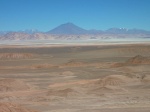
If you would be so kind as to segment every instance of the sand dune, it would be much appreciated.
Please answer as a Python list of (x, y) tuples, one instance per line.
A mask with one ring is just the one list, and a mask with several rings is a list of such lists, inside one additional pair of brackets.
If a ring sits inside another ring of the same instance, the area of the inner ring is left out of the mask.
[(40, 69), (53, 68), (58, 67), (56, 66), (51, 64), (45, 63), (43, 64), (37, 64), (29, 66), (28, 67), (28, 68), (33, 69)]
[(4, 103), (0, 102), (0, 112), (37, 112), (39, 111), (35, 111), (28, 109), (27, 109), (19, 105), (11, 103)]
[(16, 79), (0, 79), (0, 92), (4, 92), (17, 91), (25, 90), (29, 90), (30, 88), (28, 85), (21, 81)]
[(78, 60), (80, 61), (76, 60), (70, 60), (70, 61), (59, 66), (59, 68), (66, 68), (75, 67), (73, 68), (78, 67), (97, 67), (101, 68), (108, 67), (112, 64), (108, 63), (100, 62), (86, 62), (82, 61)]
[(142, 78), (142, 82), (146, 83), (150, 83), (150, 75), (144, 75)]
[(136, 77), (132, 78), (127, 76), (121, 75), (108, 75), (110, 76), (106, 76), (102, 78), (99, 78), (99, 79), (92, 82), (90, 82), (87, 84), (86, 85), (86, 86), (88, 90), (87, 90), (89, 94), (101, 95), (110, 94), (118, 93), (118, 92), (123, 94), (129, 91), (128, 88), (129, 87), (133, 87), (138, 85), (142, 85), (141, 80), (140, 80), (137, 78)]
[(44, 63), (43, 64), (39, 64), (27, 65), (23, 66), (25, 65), (21, 66), (6, 66), (8, 67), (4, 66), (0, 66), (0, 69), (15, 69), (13, 70), (17, 69), (15, 70), (24, 69), (44, 69), (53, 68), (57, 68), (58, 66), (52, 64)]
[(78, 67), (85, 66), (86, 64), (86, 66), (88, 65), (84, 62), (74, 60), (70, 60), (70, 61), (60, 66), (60, 68), (67, 67)]
[(137, 65), (146, 64), (150, 64), (150, 57), (146, 57), (139, 55), (136, 56), (129, 59), (125, 62), (123, 63), (116, 63), (112, 65), (112, 67), (116, 67), (127, 66)]
[(138, 55), (134, 57), (129, 59), (129, 60), (126, 61), (126, 63), (131, 64), (150, 64), (150, 57), (146, 57), (139, 55)]
[(104, 96), (102, 95), (106, 96), (106, 94), (111, 94), (120, 93), (124, 94), (127, 90), (126, 90), (122, 88), (116, 87), (112, 86), (114, 87), (110, 86), (105, 86), (107, 87), (99, 87), (91, 89), (88, 91), (88, 94), (92, 94), (100, 96)]
[(141, 84), (141, 79), (135, 76), (134, 77), (130, 77), (122, 75), (111, 75), (107, 76), (102, 79), (98, 81), (99, 84), (105, 87), (106, 86), (132, 86)]
[(28, 58), (26, 59), (31, 58), (32, 58), (36, 56), (35, 54), (29, 53), (0, 53), (0, 59), (21, 59)]
[(74, 76), (74, 72), (70, 71), (64, 71), (59, 74), (62, 76)]
[(71, 88), (65, 88), (67, 89), (54, 90), (49, 90), (47, 94), (49, 96), (55, 96), (66, 97), (73, 96), (77, 94), (78, 94), (78, 92)]
[(119, 76), (115, 75), (111, 75), (111, 76), (104, 77), (104, 78), (99, 80), (98, 83), (103, 86), (108, 86), (106, 85), (115, 86), (119, 86), (123, 84), (123, 82), (124, 84), (126, 79), (123, 78), (127, 78), (126, 77), (118, 75)]
[[(56, 83), (52, 85), (48, 86), (53, 90), (50, 90), (47, 94), (47, 95), (52, 96), (57, 96), (66, 97), (70, 95), (72, 95), (72, 97), (77, 95), (80, 96), (85, 96), (88, 94), (86, 93), (91, 94), (99, 95), (104, 94), (112, 94), (116, 92), (124, 92), (128, 91), (122, 87), (127, 85), (127, 86), (131, 84), (132, 86), (133, 81), (137, 81), (138, 83), (138, 80), (133, 79), (126, 76), (120, 75), (110, 75), (105, 77), (97, 79), (83, 80), (65, 83)], [(70, 88), (64, 89), (61, 88), (65, 88), (68, 87)], [(57, 90), (53, 89), (56, 88), (57, 88)], [(72, 89), (75, 88), (76, 88), (76, 90)]]

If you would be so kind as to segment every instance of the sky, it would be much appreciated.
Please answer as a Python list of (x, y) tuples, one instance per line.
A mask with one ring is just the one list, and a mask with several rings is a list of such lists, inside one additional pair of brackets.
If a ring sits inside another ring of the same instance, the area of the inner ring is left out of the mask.
[(0, 31), (16, 31), (28, 29), (36, 29), (40, 31), (48, 31), (62, 24), (69, 22), (71, 22), (85, 29), (90, 29), (105, 30), (111, 28), (117, 27), (118, 28), (126, 28), (130, 29), (135, 28), (141, 29), (148, 30), (150, 31), (150, 0), (0, 0)]

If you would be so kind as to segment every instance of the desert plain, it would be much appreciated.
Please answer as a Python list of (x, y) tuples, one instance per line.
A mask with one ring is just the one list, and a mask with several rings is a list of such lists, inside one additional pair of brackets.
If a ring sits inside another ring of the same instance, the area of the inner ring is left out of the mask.
[(83, 111), (90, 112), (150, 112), (150, 43), (138, 43), (134, 44), (130, 43), (126, 43), (124, 44), (111, 44), (83, 45), (79, 44), (73, 45), (39, 45), (35, 46), (15, 45), (0, 45), (0, 112), (85, 112)]

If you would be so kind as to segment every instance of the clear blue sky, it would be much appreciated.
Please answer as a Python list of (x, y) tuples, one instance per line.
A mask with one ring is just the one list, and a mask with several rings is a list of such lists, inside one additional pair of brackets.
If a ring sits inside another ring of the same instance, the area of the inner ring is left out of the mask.
[(9, 31), (7, 30), (15, 31), (27, 29), (37, 29), (41, 31), (48, 31), (55, 27), (59, 25), (67, 22), (71, 22), (77, 25), (86, 29), (96, 29), (103, 30), (114, 27), (133, 28), (137, 28), (141, 29), (150, 30), (150, 0), (0, 0), (0, 31)]

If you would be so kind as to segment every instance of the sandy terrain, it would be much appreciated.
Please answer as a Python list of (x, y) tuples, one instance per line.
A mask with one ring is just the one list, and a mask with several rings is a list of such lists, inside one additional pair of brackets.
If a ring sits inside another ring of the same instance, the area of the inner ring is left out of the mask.
[(84, 112), (82, 111), (91, 112), (150, 112), (150, 52), (150, 44), (114, 44), (112, 45), (89, 45), (49, 46), (19, 46), (0, 46), (0, 112), (68, 112)]

